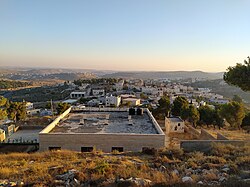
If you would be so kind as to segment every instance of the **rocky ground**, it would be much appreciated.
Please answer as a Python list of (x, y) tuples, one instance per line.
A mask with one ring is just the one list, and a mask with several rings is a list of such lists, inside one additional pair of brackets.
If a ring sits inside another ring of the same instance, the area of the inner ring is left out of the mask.
[(20, 153), (4, 154), (0, 155), (0, 186), (94, 186), (231, 186), (250, 186), (250, 146), (245, 146), (240, 148), (229, 145), (225, 145), (215, 144), (211, 152), (206, 154), (200, 152), (186, 153), (179, 149), (167, 149), (159, 151), (152, 149), (145, 150), (143, 153), (118, 153), (106, 154), (99, 151), (94, 151), (91, 153), (79, 153), (67, 151), (35, 153), (29, 154)]

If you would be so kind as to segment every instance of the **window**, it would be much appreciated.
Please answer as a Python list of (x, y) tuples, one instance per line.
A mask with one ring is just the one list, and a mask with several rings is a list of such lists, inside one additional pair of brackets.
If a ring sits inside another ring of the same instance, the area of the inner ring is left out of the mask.
[(178, 126), (180, 126), (180, 123), (178, 123)]
[(114, 151), (123, 152), (123, 147), (112, 147), (112, 153)]
[(93, 151), (93, 147), (81, 147), (81, 152), (92, 152)]
[(49, 147), (49, 150), (52, 151), (57, 151), (61, 150), (61, 147)]

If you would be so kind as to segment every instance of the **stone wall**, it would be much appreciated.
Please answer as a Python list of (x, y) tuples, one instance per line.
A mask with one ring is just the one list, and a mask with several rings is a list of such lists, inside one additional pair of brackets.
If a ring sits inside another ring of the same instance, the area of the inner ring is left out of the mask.
[(39, 134), (40, 147), (40, 151), (46, 151), (50, 147), (61, 147), (61, 149), (66, 149), (76, 151), (81, 151), (81, 147), (96, 147), (96, 149), (101, 150), (105, 152), (111, 152), (111, 147), (123, 147), (124, 151), (141, 151), (143, 147), (157, 148), (161, 148), (165, 147), (165, 135), (158, 135), (160, 134), (154, 135), (126, 134), (102, 134), (80, 133), (65, 134), (55, 133), (49, 134)]
[(64, 113), (60, 115), (51, 123), (38, 134), (48, 133), (59, 123), (61, 119), (62, 119), (70, 113), (72, 107), (71, 107), (67, 109)]
[(184, 131), (190, 134), (197, 139), (199, 139), (200, 135), (200, 132), (191, 126), (189, 125), (187, 126), (186, 124), (184, 127)]
[(152, 121), (152, 122), (156, 129), (159, 134), (164, 134), (165, 137), (165, 135), (163, 131), (156, 120), (155, 119), (150, 111), (146, 108), (146, 110), (145, 108), (146, 112), (149, 116)]
[(204, 129), (201, 129), (201, 133), (199, 139), (202, 140), (215, 140), (217, 139)]
[(225, 136), (220, 133), (217, 133), (217, 140), (229, 140), (229, 139), (225, 137)]
[(183, 140), (180, 142), (180, 146), (184, 151), (188, 152), (199, 151), (204, 152), (208, 152), (210, 151), (212, 147), (212, 143), (216, 143), (231, 144), (237, 146), (244, 146), (245, 144), (245, 142), (244, 141), (236, 140)]

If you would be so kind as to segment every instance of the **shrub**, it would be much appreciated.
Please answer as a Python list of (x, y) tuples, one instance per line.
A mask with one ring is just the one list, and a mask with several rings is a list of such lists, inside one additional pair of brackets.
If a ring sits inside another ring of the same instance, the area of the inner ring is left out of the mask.
[(154, 156), (158, 154), (158, 150), (154, 148), (151, 148), (145, 147), (142, 149), (142, 153), (145, 154), (150, 155), (154, 155)]

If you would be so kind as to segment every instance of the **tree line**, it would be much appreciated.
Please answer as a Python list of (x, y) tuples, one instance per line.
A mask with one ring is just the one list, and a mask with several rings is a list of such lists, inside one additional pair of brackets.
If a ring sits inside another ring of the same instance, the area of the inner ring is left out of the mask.
[(220, 105), (215, 106), (215, 108), (205, 105), (206, 106), (200, 106), (198, 109), (190, 103), (188, 101), (185, 97), (180, 96), (175, 99), (171, 106), (168, 96), (163, 96), (158, 102), (158, 107), (155, 109), (153, 111), (154, 116), (159, 119), (163, 119), (167, 116), (176, 116), (180, 117), (185, 121), (189, 122), (195, 127), (202, 125), (212, 126), (215, 128), (216, 126), (220, 128), (223, 126), (225, 121), (229, 123), (231, 127), (236, 128), (240, 128), (246, 126), (250, 126), (250, 113), (245, 113), (244, 106), (242, 102), (232, 101), (226, 104)]
[(23, 120), (27, 117), (26, 108), (26, 103), (24, 102), (13, 102), (2, 96), (0, 96), (0, 120), (5, 119), (9, 119), (15, 121)]
[(4, 80), (0, 80), (0, 89), (6, 89), (15, 88), (24, 87), (31, 86), (32, 84), (27, 82), (15, 81)]

